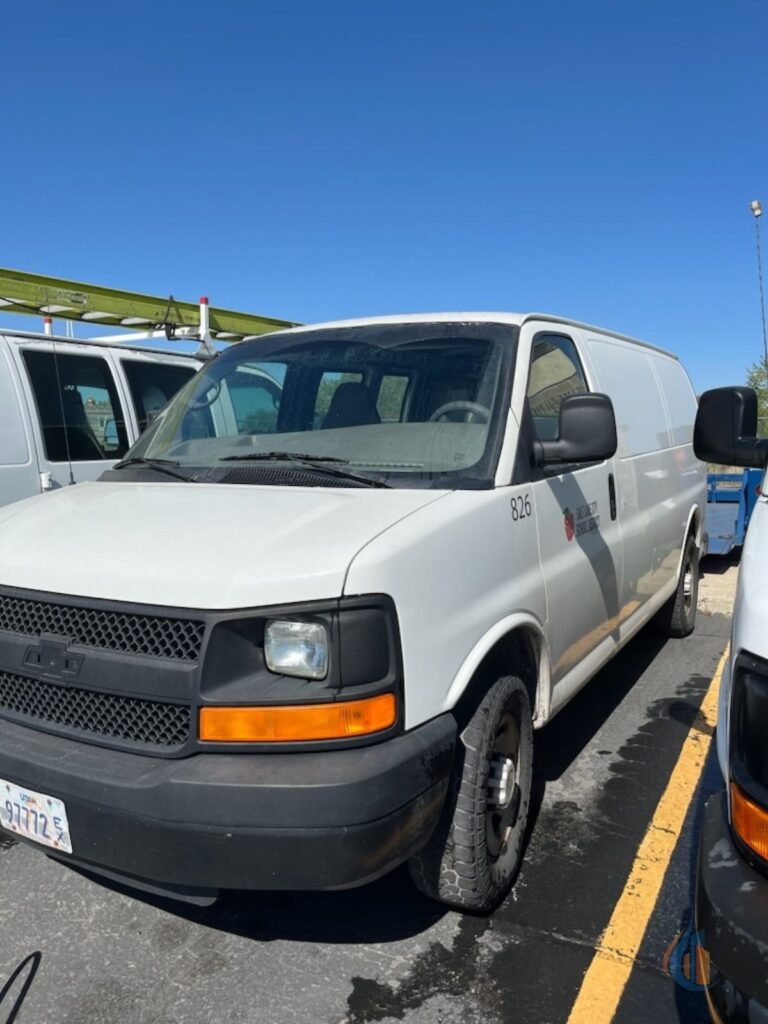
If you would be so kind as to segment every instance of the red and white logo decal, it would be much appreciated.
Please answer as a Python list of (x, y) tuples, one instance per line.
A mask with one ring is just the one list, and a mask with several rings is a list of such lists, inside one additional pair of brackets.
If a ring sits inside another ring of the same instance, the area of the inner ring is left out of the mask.
[(575, 521), (573, 513), (566, 507), (563, 511), (564, 517), (564, 524), (565, 532), (568, 542), (572, 541), (575, 533)]

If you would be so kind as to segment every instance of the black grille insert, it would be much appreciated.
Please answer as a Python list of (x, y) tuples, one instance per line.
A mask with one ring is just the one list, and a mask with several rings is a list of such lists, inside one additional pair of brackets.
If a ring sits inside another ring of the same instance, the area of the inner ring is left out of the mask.
[(190, 734), (191, 711), (189, 706), (134, 698), (54, 684), (0, 671), (0, 713), (4, 711), (62, 728), (86, 732), (109, 739), (167, 748), (178, 747), (186, 742)]
[(68, 638), (70, 642), (94, 648), (180, 660), (198, 660), (205, 628), (203, 621), (170, 618), (122, 611), (88, 608), (9, 596), (0, 594), (0, 630), (37, 638), (42, 634), (52, 634)]

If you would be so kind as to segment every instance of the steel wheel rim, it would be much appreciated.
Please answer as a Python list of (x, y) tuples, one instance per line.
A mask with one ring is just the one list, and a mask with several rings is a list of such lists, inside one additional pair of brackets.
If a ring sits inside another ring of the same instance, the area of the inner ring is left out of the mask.
[(686, 563), (683, 579), (683, 592), (684, 606), (687, 612), (692, 607), (694, 590), (694, 574), (692, 560), (690, 560)]
[(518, 819), (521, 795), (519, 782), (520, 760), (520, 724), (512, 713), (506, 712), (499, 721), (491, 753), (486, 798), (486, 842), (490, 856), (496, 860), (506, 849), (510, 836)]

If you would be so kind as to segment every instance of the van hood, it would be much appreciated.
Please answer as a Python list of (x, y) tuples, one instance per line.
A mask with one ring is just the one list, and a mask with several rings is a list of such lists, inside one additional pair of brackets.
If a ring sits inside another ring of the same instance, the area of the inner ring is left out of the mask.
[(372, 539), (408, 515), (444, 496), (446, 492), (401, 489), (260, 487), (229, 485), (103, 482), (66, 487), (0, 509), (0, 581), (2, 585), (61, 594), (185, 608), (231, 609), (341, 597), (348, 568), (356, 553)]

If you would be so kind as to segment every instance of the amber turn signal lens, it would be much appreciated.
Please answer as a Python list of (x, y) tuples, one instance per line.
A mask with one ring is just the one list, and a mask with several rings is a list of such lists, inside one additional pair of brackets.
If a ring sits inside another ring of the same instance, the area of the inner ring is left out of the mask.
[(203, 707), (200, 711), (199, 727), (201, 740), (219, 742), (288, 742), (350, 738), (383, 731), (395, 724), (397, 717), (396, 699), (394, 694), (388, 693), (365, 699), (322, 704), (262, 707)]
[(733, 828), (742, 840), (756, 853), (761, 857), (768, 860), (768, 811), (763, 808), (750, 799), (736, 784), (732, 782), (731, 789), (731, 812)]

